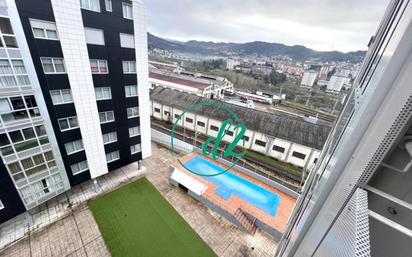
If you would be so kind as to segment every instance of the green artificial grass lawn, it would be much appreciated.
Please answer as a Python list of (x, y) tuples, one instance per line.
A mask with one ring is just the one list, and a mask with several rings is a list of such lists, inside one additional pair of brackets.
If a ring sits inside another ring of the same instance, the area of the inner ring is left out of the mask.
[(107, 194), (88, 203), (91, 209), (105, 241), (113, 257), (126, 257), (130, 256), (143, 257), (207, 257), (216, 256), (209, 247), (196, 233), (146, 178), (142, 178), (113, 192)]

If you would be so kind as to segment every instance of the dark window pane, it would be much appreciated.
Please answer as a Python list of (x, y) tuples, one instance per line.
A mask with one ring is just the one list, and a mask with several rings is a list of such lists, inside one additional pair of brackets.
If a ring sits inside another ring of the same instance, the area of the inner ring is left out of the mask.
[(5, 146), (10, 144), (9, 139), (8, 139), (6, 134), (1, 134), (0, 137), (0, 146)]
[(37, 104), (34, 96), (32, 95), (28, 96), (25, 96), (25, 99), (27, 107), (37, 107)]
[(14, 34), (10, 21), (8, 18), (0, 17), (0, 29), (3, 34)]
[(34, 130), (31, 128), (27, 128), (22, 130), (25, 138), (28, 139), (34, 138), (35, 136)]
[(24, 139), (20, 131), (13, 131), (15, 132), (10, 132), (9, 134), (11, 138), (12, 142), (19, 142), (24, 140)]
[(24, 109), (25, 108), (24, 103), (22, 97), (11, 97), (10, 99), (12, 106), (14, 110)]

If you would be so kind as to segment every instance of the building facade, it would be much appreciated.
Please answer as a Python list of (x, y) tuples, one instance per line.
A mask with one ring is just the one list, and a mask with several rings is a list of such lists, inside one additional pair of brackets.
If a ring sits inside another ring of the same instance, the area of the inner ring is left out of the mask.
[[(313, 168), (316, 163), (330, 130), (329, 126), (307, 122), (301, 119), (279, 113), (275, 114), (260, 111), (227, 103), (224, 104), (232, 110), (247, 127), (244, 137), (245, 142), (239, 141), (238, 146), (263, 154), (284, 162), (309, 170)], [(211, 137), (217, 137), (219, 129), (226, 118), (226, 113), (221, 113), (213, 108), (204, 107), (200, 110), (193, 110), (185, 112), (182, 118), (178, 120), (179, 116), (190, 106), (195, 103), (199, 103), (208, 101), (208, 99), (189, 94), (183, 93), (165, 88), (157, 88), (151, 92), (151, 109), (152, 117), (159, 120), (168, 121), (173, 123), (177, 122), (177, 126), (182, 127), (188, 130)], [(236, 137), (238, 131), (233, 131), (233, 128), (226, 133), (222, 140), (230, 144)], [(223, 102), (216, 101), (217, 105)]]
[(151, 68), (149, 74), (149, 80), (151, 88), (160, 87), (168, 88), (212, 99), (223, 99), (225, 92), (233, 94), (234, 90), (233, 83), (226, 78), (185, 71), (180, 69), (176, 69), (172, 71), (166, 70), (163, 66), (162, 68)]
[(318, 74), (316, 71), (309, 70), (304, 73), (301, 82), (301, 86), (303, 87), (312, 88), (317, 78)]
[(329, 92), (335, 93), (339, 93), (345, 85), (349, 84), (350, 82), (350, 78), (346, 76), (337, 75), (333, 75), (330, 79), (327, 85), (327, 89), (325, 89)]
[(142, 1), (112, 0), (40, 0), (36, 1), (22, 0), (0, 0), (0, 28), (1, 32), (0, 61), (2, 65), (0, 72), (1, 125), (0, 130), (1, 143), (0, 188), (0, 223), (18, 214), (31, 209), (78, 184), (105, 174), (115, 169), (150, 156), (150, 117), (148, 79), (147, 36), (144, 5)]

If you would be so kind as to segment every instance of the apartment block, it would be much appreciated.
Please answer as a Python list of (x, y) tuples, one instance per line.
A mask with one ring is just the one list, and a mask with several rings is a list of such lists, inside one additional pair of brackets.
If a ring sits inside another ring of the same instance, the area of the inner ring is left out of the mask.
[(148, 80), (147, 38), (145, 8), (143, 1), (113, 0), (0, 0), (0, 153), (2, 161), (0, 165), (0, 223), (33, 208), (83, 182), (98, 177), (123, 166), (150, 156), (150, 107)]

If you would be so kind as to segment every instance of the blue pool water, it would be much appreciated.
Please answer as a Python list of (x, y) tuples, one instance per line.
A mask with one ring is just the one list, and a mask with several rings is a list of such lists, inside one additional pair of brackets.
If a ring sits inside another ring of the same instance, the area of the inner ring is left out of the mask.
[[(205, 176), (204, 178), (212, 182), (217, 185), (216, 194), (227, 200), (230, 196), (235, 195), (241, 199), (246, 201), (258, 208), (273, 216), (275, 216), (278, 205), (280, 201), (281, 197), (274, 193), (252, 182), (229, 171), (216, 176)], [(199, 174), (207, 175), (220, 173), (225, 170), (223, 168), (199, 156), (195, 156), (184, 164), (189, 169)]]

